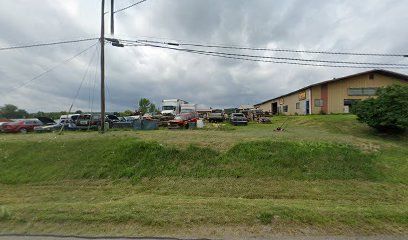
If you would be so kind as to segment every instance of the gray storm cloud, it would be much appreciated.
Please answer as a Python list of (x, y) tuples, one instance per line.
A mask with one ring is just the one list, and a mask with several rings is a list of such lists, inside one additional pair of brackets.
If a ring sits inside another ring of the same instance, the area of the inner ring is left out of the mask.
[[(273, 47), (293, 49), (309, 49), (362, 52), (408, 53), (408, 30), (405, 25), (408, 21), (408, 2), (387, 0), (340, 1), (250, 0), (149, 0), (116, 16), (116, 37), (130, 39), (152, 37), (188, 42), (213, 43), (259, 47)], [(265, 63), (258, 63), (212, 57), (145, 47), (131, 47), (119, 48), (107, 47), (106, 52), (107, 63), (108, 111), (119, 111), (135, 107), (139, 98), (148, 97), (158, 104), (165, 98), (181, 98), (203, 105), (217, 107), (235, 107), (241, 104), (253, 104), (313, 83), (364, 70), (311, 67)], [(72, 56), (93, 43), (88, 42), (75, 44), (0, 52), (0, 105), (11, 103), (31, 111), (56, 111), (67, 110), (81, 82), (93, 54), (94, 58), (75, 105), (75, 109), (88, 110), (93, 99), (93, 109), (98, 109), (97, 49), (93, 48), (79, 57), (21, 88), (11, 91), (43, 71)], [(0, 11), (0, 46), (6, 46), (91, 37), (97, 37), (99, 33), (100, 15), (100, 0), (30, 0), (2, 1)], [(382, 61), (372, 57), (334, 56), (318, 56), (299, 54), (271, 53), (265, 55), (348, 61)], [(126, 6), (134, 2), (130, 0), (116, 0), (116, 7)], [(393, 62), (407, 63), (408, 59), (392, 59)], [(396, 72), (407, 73), (406, 69)]]

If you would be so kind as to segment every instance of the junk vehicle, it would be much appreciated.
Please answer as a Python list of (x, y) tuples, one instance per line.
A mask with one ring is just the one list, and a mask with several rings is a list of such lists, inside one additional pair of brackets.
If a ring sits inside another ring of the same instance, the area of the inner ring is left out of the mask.
[(170, 99), (168, 100), (162, 100), (162, 109), (161, 114), (164, 115), (170, 115), (174, 116), (180, 113), (181, 111), (181, 105), (183, 104), (187, 104), (189, 103), (185, 101), (180, 99)]
[(76, 121), (80, 115), (81, 114), (70, 114), (68, 115), (64, 115), (60, 116), (60, 122), (65, 123), (76, 122)]
[(34, 127), (34, 131), (38, 133), (49, 132), (54, 132), (62, 130), (60, 129), (69, 130), (76, 130), (76, 128), (70, 128), (72, 127), (68, 124), (65, 124), (61, 122), (56, 123), (47, 125), (39, 126)]
[(7, 123), (12, 122), (10, 119), (0, 118), (0, 132), (1, 130), (1, 126)]
[[(95, 115), (87, 114), (81, 114), (76, 121), (76, 127), (81, 130), (88, 129), (92, 129), (96, 130), (101, 124), (101, 115), (99, 114), (93, 114)], [(105, 121), (105, 123), (109, 123), (109, 127), (112, 127), (112, 123), (110, 119), (106, 116)]]
[(23, 120), (16, 120), (13, 122), (6, 123), (1, 126), (3, 128), (1, 129), (3, 132), (10, 133), (16, 133), (20, 132), (21, 133), (25, 133), (29, 132), (34, 131), (34, 127), (44, 125), (40, 120), (36, 119), (25, 119)]
[(213, 123), (223, 122), (224, 120), (224, 110), (220, 109), (213, 109), (209, 115), (208, 117), (208, 121), (212, 123), (215, 122)]
[(68, 124), (64, 125), (61, 121), (56, 122), (50, 118), (46, 117), (38, 117), (38, 119), (45, 125), (39, 126), (35, 126), (34, 129), (35, 132), (52, 132), (60, 130), (63, 126), (64, 127), (68, 128)]
[(174, 119), (169, 121), (168, 122), (168, 128), (171, 129), (189, 128), (189, 123), (196, 123), (199, 118), (198, 119), (198, 114), (195, 112), (191, 112), (189, 113), (184, 113), (176, 115)]
[(186, 113), (196, 113), (197, 111), (197, 104), (181, 104), (181, 110), (180, 112), (181, 114)]
[(248, 120), (243, 113), (232, 113), (230, 119), (231, 124), (235, 125), (233, 126), (242, 125), (246, 125), (248, 124)]

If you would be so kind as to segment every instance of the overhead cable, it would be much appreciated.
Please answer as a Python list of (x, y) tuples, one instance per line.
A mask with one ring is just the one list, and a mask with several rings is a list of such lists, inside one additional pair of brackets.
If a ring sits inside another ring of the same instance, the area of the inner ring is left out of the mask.
[(10, 50), (17, 49), (21, 49), (37, 47), (49, 46), (56, 45), (74, 43), (83, 42), (96, 40), (99, 38), (87, 38), (85, 39), (69, 40), (65, 41), (51, 42), (46, 43), (42, 43), (26, 45), (18, 46), (4, 47), (0, 47), (0, 51)]
[(142, 0), (140, 1), (139, 1), (126, 7), (124, 7), (114, 11), (114, 13), (117, 13), (128, 9), (144, 2), (148, 0)]
[(3, 96), (11, 93), (21, 88), (26, 86), (30, 83), (42, 77), (48, 73), (51, 72), (62, 65), (66, 63), (71, 61), (76, 58), (82, 54), (86, 52), (96, 45), (99, 42), (96, 42), (78, 53), (60, 62), (55, 65), (32, 78), (27, 81), (24, 82), (19, 86), (11, 89), (5, 94)]
[(290, 49), (268, 48), (262, 48), (242, 46), (233, 46), (235, 45), (230, 46), (218, 44), (211, 44), (191, 43), (187, 43), (180, 41), (165, 42), (161, 41), (146, 40), (142, 39), (132, 40), (126, 40), (122, 39), (120, 40), (125, 41), (136, 42), (134, 41), (158, 44), (174, 45), (181, 46), (201, 47), (210, 48), (230, 49), (239, 50), (264, 51), (278, 52), (301, 53), (313, 54), (336, 55), (342, 55), (361, 56), (365, 56), (388, 57), (408, 57), (408, 54), (384, 53), (366, 53), (350, 52), (334, 51), (312, 50), (302, 50)]
[[(143, 43), (129, 43), (125, 46), (144, 46), (158, 48), (168, 49), (172, 50), (192, 53), (202, 55), (213, 56), (231, 59), (242, 60), (257, 62), (273, 63), (298, 65), (307, 66), (332, 67), (339, 68), (362, 68), (366, 69), (371, 68), (376, 68), (380, 67), (392, 69), (408, 69), (408, 65), (404, 66), (382, 65), (378, 62), (376, 66), (371, 66), (366, 63), (351, 63), (356, 65), (342, 65), (347, 62), (330, 61), (306, 59), (284, 58), (267, 57), (276, 60), (268, 60), (263, 56), (254, 56), (221, 52), (205, 51), (192, 49), (182, 48)], [(310, 62), (317, 62), (315, 63), (308, 63)], [(368, 66), (361, 66), (366, 65)]]

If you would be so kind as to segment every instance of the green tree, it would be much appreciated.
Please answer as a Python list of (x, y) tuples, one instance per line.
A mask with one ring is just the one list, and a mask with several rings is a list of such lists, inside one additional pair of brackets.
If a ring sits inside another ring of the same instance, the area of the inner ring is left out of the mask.
[(156, 108), (155, 104), (152, 103), (149, 99), (145, 98), (141, 98), (139, 101), (139, 112), (140, 110), (141, 114), (150, 113), (155, 113), (157, 112), (157, 108)]
[(157, 109), (155, 104), (151, 103), (149, 107), (149, 113), (157, 113), (158, 111), (158, 109)]
[(28, 116), (29, 115), (27, 111), (22, 109), (18, 109), (18, 107), (14, 105), (10, 104), (3, 105), (5, 106), (0, 107), (0, 116), (6, 118), (24, 118)]
[(393, 85), (384, 88), (380, 88), (377, 92), (377, 98), (372, 98), (361, 101), (353, 108), (353, 112), (357, 115), (359, 121), (363, 122), (372, 127), (380, 131), (387, 132), (404, 132), (408, 127), (408, 85)]
[(44, 117), (48, 115), (48, 114), (45, 113), (41, 111), (39, 111), (35, 114), (33, 115), (36, 117)]
[(130, 116), (134, 115), (134, 111), (128, 109), (128, 110), (123, 111), (125, 112), (120, 113), (121, 116)]

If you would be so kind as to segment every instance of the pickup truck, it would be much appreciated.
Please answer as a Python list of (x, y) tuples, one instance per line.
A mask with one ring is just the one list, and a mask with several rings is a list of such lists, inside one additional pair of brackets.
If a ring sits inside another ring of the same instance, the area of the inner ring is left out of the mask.
[(212, 123), (224, 122), (222, 121), (226, 120), (224, 118), (224, 111), (221, 109), (215, 109), (213, 110), (212, 110), (208, 117), (208, 121)]

